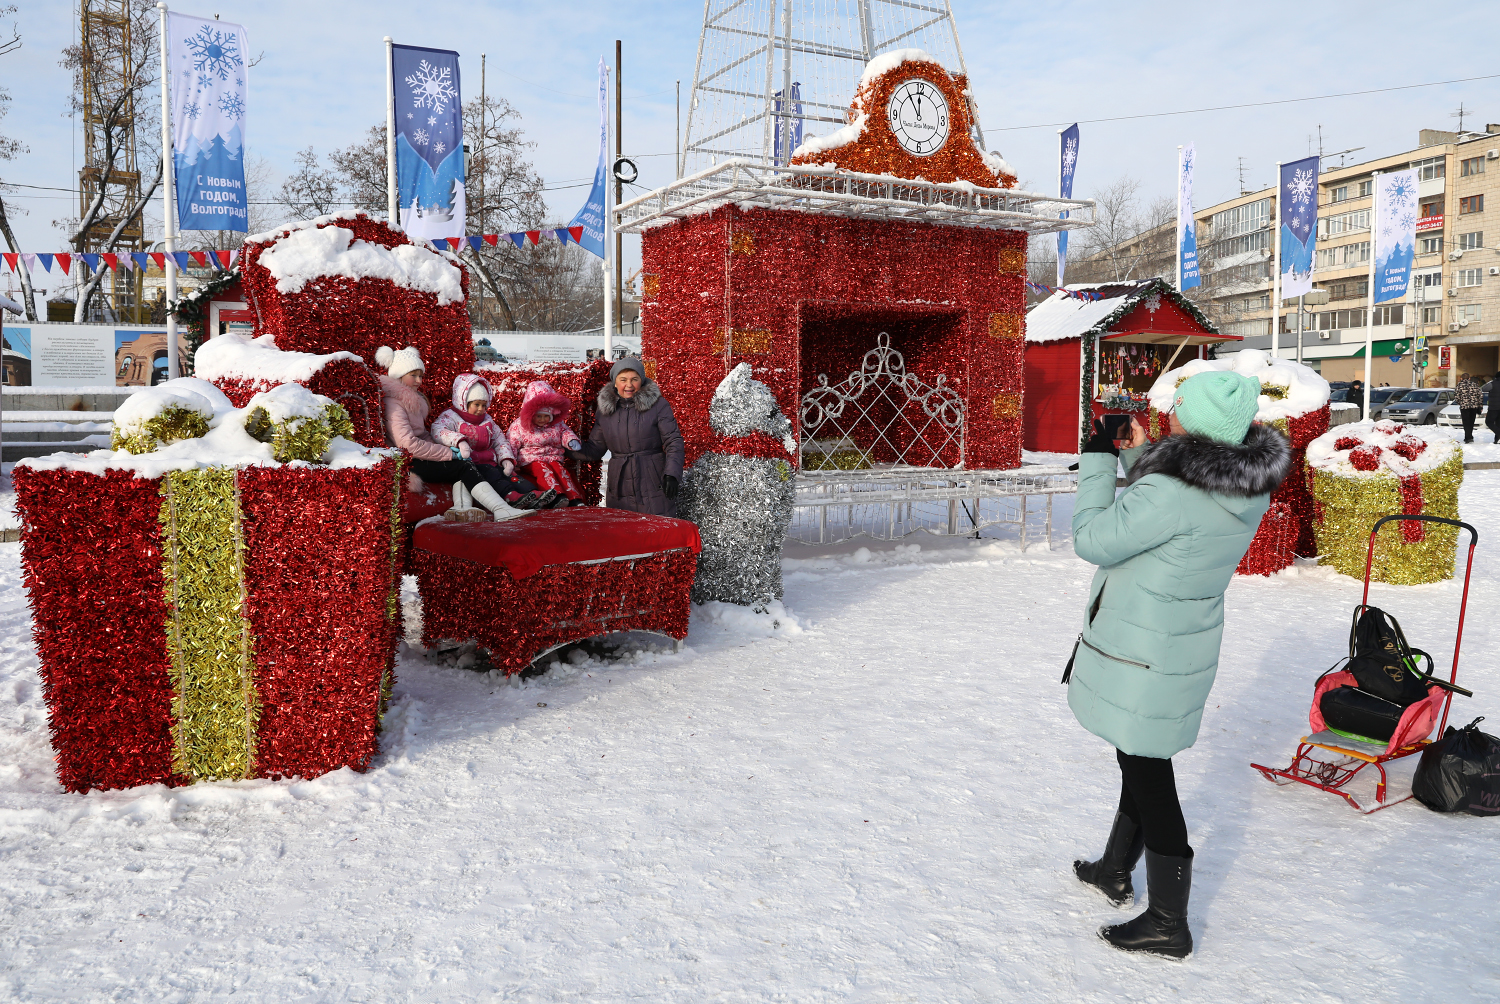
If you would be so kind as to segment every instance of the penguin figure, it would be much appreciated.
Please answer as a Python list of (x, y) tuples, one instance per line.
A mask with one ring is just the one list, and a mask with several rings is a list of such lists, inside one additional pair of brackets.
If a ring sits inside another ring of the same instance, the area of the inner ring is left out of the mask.
[[(766, 604), (783, 597), (781, 562), (784, 535), (791, 519), (795, 496), (792, 464), (786, 459), (721, 452), (705, 452), (686, 474), (679, 499), (679, 515), (698, 524), (702, 545), (691, 599), (697, 603), (713, 600), (764, 609)], [(749, 454), (753, 435), (760, 432), (780, 442), (791, 458), (797, 454), (791, 426), (768, 386), (752, 377), (750, 364), (741, 362), (720, 382), (710, 403), (709, 416), (712, 431), (729, 440), (724, 447), (732, 451), (741, 439)]]

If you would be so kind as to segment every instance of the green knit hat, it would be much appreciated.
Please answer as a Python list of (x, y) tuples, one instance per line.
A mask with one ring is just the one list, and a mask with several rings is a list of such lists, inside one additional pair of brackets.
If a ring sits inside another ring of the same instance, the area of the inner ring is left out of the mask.
[(1261, 385), (1257, 378), (1226, 371), (1210, 371), (1191, 376), (1179, 386), (1174, 397), (1174, 413), (1186, 432), (1220, 442), (1239, 444), (1243, 441), (1257, 412)]

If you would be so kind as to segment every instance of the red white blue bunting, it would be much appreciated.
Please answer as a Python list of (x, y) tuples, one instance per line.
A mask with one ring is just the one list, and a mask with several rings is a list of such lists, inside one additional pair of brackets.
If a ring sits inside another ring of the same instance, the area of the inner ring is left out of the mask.
[(510, 240), (518, 249), (524, 249), (528, 241), (534, 246), (539, 245), (545, 237), (550, 235), (563, 244), (571, 242), (577, 244), (582, 240), (583, 226), (572, 226), (498, 234), (469, 235), (464, 237), (435, 240), (430, 242), (435, 249), (457, 251), (466, 243), (477, 253), (485, 245), (496, 247), (501, 239)]
[[(153, 265), (159, 269), (164, 269), (168, 252), (126, 252), (117, 253), (0, 253), (0, 257), (9, 271), (18, 273), (23, 265), (30, 272), (37, 272), (38, 266), (50, 274), (55, 263), (62, 274), (70, 274), (75, 261), (81, 260), (91, 273), (99, 272), (101, 265), (110, 269), (145, 270)], [(240, 254), (238, 250), (171, 252), (171, 257), (181, 271), (195, 265), (227, 272), (234, 266)]]
[(1098, 292), (1081, 290), (1071, 290), (1064, 287), (1052, 287), (1027, 280), (1026, 285), (1028, 292), (1039, 295), (1049, 295), (1060, 292), (1068, 297), (1091, 301), (1102, 299), (1104, 294)]

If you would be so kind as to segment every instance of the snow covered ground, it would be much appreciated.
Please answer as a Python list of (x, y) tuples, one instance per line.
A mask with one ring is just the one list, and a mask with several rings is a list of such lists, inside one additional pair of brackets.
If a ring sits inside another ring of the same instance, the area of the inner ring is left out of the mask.
[[(1328, 794), (1268, 785), (1247, 762), (1285, 762), (1306, 723), (1313, 678), (1340, 654), (1359, 584), (1316, 567), (1233, 583), (1221, 670), (1198, 745), (1175, 760), (1197, 858), (1191, 919), (1199, 950), (1185, 965), (1119, 954), (1093, 937), (1096, 926), (1125, 918), (1071, 878), (1070, 861), (1099, 851), (1119, 792), (1112, 751), (1073, 723), (1059, 679), (1092, 569), (1072, 554), (1063, 531), (1054, 550), (999, 540), (870, 544), (787, 558), (787, 606), (772, 618), (726, 607), (699, 608), (683, 653), (645, 651), (565, 665), (520, 685), (405, 652), (383, 752), (370, 772), (286, 783), (252, 782), (67, 795), (55, 783), (16, 544), (0, 545), (0, 997), (10, 1000), (297, 1001), (1114, 1001), (1333, 1002), (1494, 1001), (1500, 994), (1495, 887), (1500, 821), (1434, 814), (1412, 801), (1364, 818)], [(1500, 716), (1494, 608), (1500, 593), (1500, 470), (1466, 477), (1461, 512), (1482, 531), (1461, 680), (1478, 692), (1454, 717)], [(1459, 589), (1449, 584), (1374, 589), (1418, 644), (1447, 660)]]

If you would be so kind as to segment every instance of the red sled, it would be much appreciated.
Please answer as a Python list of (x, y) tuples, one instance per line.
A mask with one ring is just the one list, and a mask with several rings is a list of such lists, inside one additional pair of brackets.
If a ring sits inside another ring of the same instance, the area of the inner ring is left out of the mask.
[[(1319, 701), (1327, 690), (1355, 682), (1351, 673), (1327, 673), (1319, 681), (1308, 718), (1313, 734), (1302, 737), (1290, 766), (1278, 769), (1255, 763), (1250, 764), (1271, 782), (1281, 785), (1297, 782), (1337, 795), (1361, 813), (1369, 814), (1413, 798), (1412, 794), (1388, 801), (1386, 763), (1421, 753), (1435, 735), (1442, 736), (1454, 692), (1436, 685), (1429, 686), (1429, 696), (1407, 707), (1383, 753), (1372, 743), (1369, 752), (1347, 747), (1341, 735), (1327, 741), (1319, 736), (1326, 729)], [(1471, 525), (1457, 520), (1423, 514), (1383, 516), (1371, 529), (1361, 608), (1367, 607), (1376, 534), (1385, 523), (1393, 521), (1416, 521), (1446, 524), (1469, 531), (1470, 541), (1448, 685), (1455, 685), (1477, 532)], [(1364, 806), (1346, 789), (1350, 782), (1366, 768), (1373, 765), (1379, 774), (1373, 807)]]

